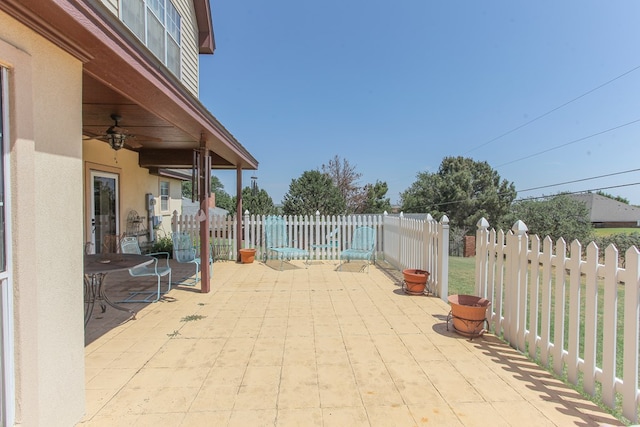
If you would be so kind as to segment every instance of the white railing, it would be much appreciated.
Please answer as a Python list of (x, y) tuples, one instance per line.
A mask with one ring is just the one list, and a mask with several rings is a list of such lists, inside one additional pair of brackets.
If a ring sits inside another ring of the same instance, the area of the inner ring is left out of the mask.
[(476, 247), (476, 294), (492, 301), (488, 315), (489, 329), (501, 336), (512, 346), (560, 375), (566, 374), (569, 382), (576, 385), (581, 382), (586, 392), (595, 395), (598, 382), (603, 403), (616, 410), (616, 394), (620, 399), (623, 416), (633, 422), (637, 422), (640, 391), (638, 387), (638, 367), (640, 304), (640, 253), (634, 246), (625, 252), (625, 268), (620, 268), (618, 251), (612, 244), (605, 249), (602, 264), (599, 249), (593, 241), (587, 247), (584, 256), (582, 245), (577, 241), (572, 242), (567, 256), (567, 245), (563, 239), (557, 240), (554, 253), (553, 241), (548, 237), (541, 242), (538, 236), (528, 236), (526, 224), (517, 221), (510, 232), (490, 230), (487, 221), (483, 219), (478, 223)]
[(429, 215), (424, 219), (405, 218), (401, 213), (399, 216), (385, 216), (383, 229), (384, 253), (384, 259), (400, 270), (409, 268), (430, 271), (429, 286), (435, 294), (445, 301), (448, 295), (448, 283), (449, 231), (448, 219), (445, 214), (439, 223)]
[[(426, 270), (430, 272), (429, 287), (439, 297), (446, 300), (448, 292), (448, 256), (449, 234), (448, 220), (445, 215), (439, 223), (428, 216), (424, 219), (405, 218), (405, 216), (371, 215), (325, 216), (318, 214), (309, 216), (285, 216), (290, 246), (307, 250), (311, 260), (339, 260), (341, 251), (350, 247), (353, 233), (357, 227), (366, 226), (374, 228), (377, 232), (376, 258), (382, 258), (400, 270), (407, 268)], [(243, 216), (243, 236), (237, 237), (236, 217), (210, 216), (210, 229), (215, 259), (235, 259), (239, 247), (256, 248), (256, 259), (263, 259), (266, 249), (263, 227), (265, 216), (247, 214)], [(182, 231), (191, 233), (194, 241), (198, 241), (200, 220), (197, 216), (180, 216), (175, 211), (172, 218), (172, 231)]]

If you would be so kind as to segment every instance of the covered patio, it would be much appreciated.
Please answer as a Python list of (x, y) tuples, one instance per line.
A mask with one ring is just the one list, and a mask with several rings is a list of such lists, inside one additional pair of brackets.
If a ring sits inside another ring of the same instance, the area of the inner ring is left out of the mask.
[[(80, 425), (97, 426), (161, 425), (166, 426), (274, 426), (379, 426), (383, 425), (510, 426), (622, 425), (619, 421), (490, 334), (471, 341), (447, 329), (448, 305), (438, 297), (410, 296), (402, 293), (399, 272), (381, 262), (364, 274), (356, 263), (337, 272), (335, 261), (315, 261), (307, 268), (300, 262), (289, 263), (283, 272), (262, 263), (215, 262), (210, 293), (200, 293), (198, 288), (177, 285), (160, 303), (126, 306), (138, 310), (137, 320), (126, 321), (128, 314), (109, 308), (103, 313), (97, 308), (86, 330), (86, 413)], [(110, 274), (107, 279), (107, 292), (114, 300), (134, 284), (126, 272)], [(173, 263), (175, 281), (189, 276), (192, 267)]]

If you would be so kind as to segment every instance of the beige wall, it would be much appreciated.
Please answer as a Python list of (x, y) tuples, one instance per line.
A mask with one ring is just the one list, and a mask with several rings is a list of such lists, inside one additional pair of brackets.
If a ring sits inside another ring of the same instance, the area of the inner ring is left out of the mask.
[[(137, 211), (138, 215), (147, 217), (147, 212), (145, 204), (145, 193), (152, 193), (156, 200), (155, 215), (162, 215), (163, 219), (159, 234), (163, 236), (163, 230), (167, 235), (171, 232), (170, 216), (173, 210), (181, 211), (181, 184), (178, 180), (149, 174), (148, 169), (138, 167), (138, 153), (123, 148), (117, 152), (111, 149), (106, 142), (98, 140), (87, 140), (83, 143), (84, 148), (86, 201), (85, 202), (85, 239), (90, 241), (89, 214), (89, 193), (90, 185), (88, 172), (92, 169), (115, 173), (119, 174), (120, 190), (119, 220), (121, 233), (126, 231), (127, 216), (131, 210)], [(160, 180), (170, 181), (170, 210), (165, 212), (160, 211)], [(106, 121), (105, 130), (110, 125)]]
[(14, 321), (16, 400), (16, 421), (25, 426), (71, 426), (84, 414), (84, 352), (82, 259), (83, 225), (82, 143), (81, 124), (82, 64), (0, 11), (0, 63), (10, 69), (10, 131), (11, 215), (13, 239), (8, 248), (13, 256)]

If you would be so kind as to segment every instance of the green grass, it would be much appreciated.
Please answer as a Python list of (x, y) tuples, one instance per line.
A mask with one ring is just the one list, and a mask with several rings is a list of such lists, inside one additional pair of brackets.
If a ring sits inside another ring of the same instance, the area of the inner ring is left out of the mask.
[(475, 292), (475, 257), (454, 257), (452, 255), (449, 259), (449, 295), (461, 294), (468, 295), (473, 295)]
[(627, 227), (629, 228), (595, 228), (594, 231), (595, 235), (599, 237), (625, 233), (627, 234), (634, 233), (640, 233), (640, 228)]

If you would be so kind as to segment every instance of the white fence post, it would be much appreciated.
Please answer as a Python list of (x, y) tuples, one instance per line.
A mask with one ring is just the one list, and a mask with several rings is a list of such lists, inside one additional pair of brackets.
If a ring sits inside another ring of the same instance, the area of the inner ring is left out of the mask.
[(637, 387), (639, 376), (638, 372), (639, 364), (638, 360), (640, 347), (638, 343), (640, 314), (640, 252), (634, 246), (627, 250), (625, 255), (626, 265), (624, 311), (624, 327), (623, 331), (624, 335), (623, 364), (623, 388), (622, 386), (623, 399), (622, 410), (625, 417), (636, 422), (638, 410), (638, 392)]
[(476, 252), (475, 285), (475, 291), (476, 295), (485, 298), (490, 299), (488, 292), (488, 281), (489, 255), (487, 246), (488, 244), (488, 233), (489, 223), (484, 217), (477, 222), (476, 241)]
[[(443, 215), (439, 224), (439, 240), (438, 238), (439, 245), (437, 253), (438, 271), (438, 295), (443, 301), (447, 301), (448, 295), (448, 275), (449, 253), (449, 220), (447, 216)], [(429, 225), (428, 221), (425, 226)]]

